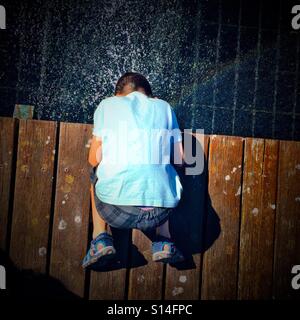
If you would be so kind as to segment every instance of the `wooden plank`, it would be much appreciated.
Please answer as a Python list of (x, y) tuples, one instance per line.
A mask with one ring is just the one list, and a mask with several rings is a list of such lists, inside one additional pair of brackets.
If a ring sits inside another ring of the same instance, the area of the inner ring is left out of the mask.
[[(152, 260), (151, 242), (141, 231), (137, 230), (133, 230), (133, 245), (136, 246), (148, 262), (146, 265), (143, 265), (130, 269), (129, 285), (128, 300), (158, 300), (162, 299), (162, 291), (163, 269), (163, 264), (154, 262)], [(136, 254), (134, 254), (134, 247), (132, 248), (131, 259), (132, 259), (131, 264), (138, 264), (143, 260)]]
[(46, 267), (51, 204), (54, 164), (54, 153), (56, 141), (56, 130), (57, 126), (56, 122), (29, 120), (20, 120), (18, 144), (18, 154), (15, 185), (13, 214), (12, 221), (12, 230), (10, 250), (10, 255), (13, 261), (18, 267), (32, 269), (39, 272), (46, 272)]
[(90, 189), (88, 156), (89, 146), (88, 142), (91, 137), (92, 125), (60, 123), (60, 138), (58, 160), (57, 182), (56, 189), (54, 217), (50, 267), (50, 275), (62, 281), (68, 290), (80, 296), (84, 295), (85, 272), (81, 266), (82, 260), (86, 253), (88, 238), (88, 232), (90, 201), (89, 189)]
[[(240, 213), (241, 173), (243, 149), (243, 139), (239, 137), (221, 136), (212, 135), (210, 139), (209, 156), (209, 172), (208, 191), (212, 207), (220, 218), (221, 229), (221, 233), (219, 237), (212, 246), (204, 253), (201, 299), (235, 299), (237, 291), (237, 282), (238, 248)], [(205, 240), (210, 236), (210, 224), (206, 223)]]
[(7, 248), (7, 231), (8, 226), (9, 214), (9, 205), (11, 200), (10, 197), (12, 173), (13, 162), (13, 157), (15, 141), (15, 130), (16, 126), (15, 119), (9, 118), (0, 117), (0, 249), (5, 251)]
[[(174, 213), (174, 217), (170, 219), (171, 230), (175, 230), (172, 236), (176, 241), (176, 245), (182, 250), (188, 260), (178, 266), (167, 266), (166, 276), (165, 299), (170, 300), (194, 300), (199, 299), (200, 279), (200, 271), (203, 246), (202, 242), (203, 238), (203, 224), (205, 212), (205, 205), (207, 193), (207, 157), (209, 136), (205, 135), (195, 135), (195, 143), (198, 143), (201, 151), (201, 161), (204, 161), (203, 172), (199, 175), (184, 175), (181, 179), (183, 187), (183, 196), (179, 206)], [(191, 256), (192, 264), (189, 260)]]
[(274, 232), (276, 201), (277, 179), (278, 141), (270, 140), (247, 138), (245, 144), (242, 197), (242, 215), (240, 241), (239, 276), (238, 285), (238, 299), (270, 299), (272, 296), (272, 278), (273, 262)]
[(275, 250), (274, 273), (274, 298), (281, 299), (300, 298), (300, 290), (293, 290), (291, 283), (293, 275), (291, 272), (294, 265), (300, 265), (300, 220), (299, 216), (300, 210), (300, 142), (284, 141), (280, 141), (279, 154), (278, 182), (277, 197), (276, 221), (275, 238)]
[(128, 259), (129, 241), (131, 241), (131, 235), (129, 230), (121, 230), (113, 229), (112, 233), (114, 240), (114, 245), (116, 249), (118, 256), (118, 263), (116, 263), (106, 269), (94, 271), (91, 272), (90, 287), (90, 293), (89, 298), (92, 300), (124, 300), (126, 296), (126, 275), (128, 263)]

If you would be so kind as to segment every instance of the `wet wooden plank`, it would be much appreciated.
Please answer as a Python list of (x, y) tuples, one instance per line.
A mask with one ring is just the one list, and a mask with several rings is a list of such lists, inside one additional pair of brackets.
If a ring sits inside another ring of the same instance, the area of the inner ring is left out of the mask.
[(114, 240), (114, 245), (116, 249), (118, 257), (117, 262), (107, 267), (109, 268), (103, 269), (95, 270), (91, 272), (90, 285), (90, 293), (89, 298), (92, 300), (124, 300), (126, 296), (126, 275), (128, 263), (128, 257), (129, 243), (131, 240), (131, 233), (127, 230), (121, 230), (113, 229), (112, 233)]
[(16, 124), (15, 119), (9, 118), (0, 117), (0, 249), (5, 250), (7, 249), (7, 233), (9, 209), (9, 204), (11, 200), (11, 183), (13, 162), (13, 154), (14, 152)]
[(242, 196), (242, 214), (240, 240), (239, 276), (238, 285), (238, 299), (270, 299), (272, 296), (272, 275), (273, 263), (274, 231), (276, 204), (277, 176), (278, 150), (279, 141), (270, 140), (247, 138), (245, 144)]
[(47, 253), (51, 204), (54, 164), (54, 156), (56, 140), (56, 131), (57, 126), (56, 122), (31, 120), (20, 120), (18, 144), (18, 153), (15, 184), (13, 216), (12, 219), (12, 229), (10, 249), (10, 255), (13, 261), (18, 267), (31, 269), (40, 272), (46, 272)]
[[(151, 242), (141, 231), (137, 230), (133, 230), (132, 240), (133, 244), (131, 255), (131, 264), (138, 266), (130, 269), (128, 300), (158, 300), (162, 299), (162, 291), (163, 269), (163, 264), (153, 262), (152, 259)], [(145, 265), (144, 264), (143, 257), (149, 262)], [(141, 256), (137, 253), (139, 252), (143, 255)], [(134, 250), (138, 248), (139, 251)]]
[[(218, 136), (212, 135), (210, 139), (209, 156), (209, 175), (208, 190), (211, 203), (213, 208), (220, 219), (221, 229), (221, 233), (219, 237), (211, 247), (204, 253), (201, 298), (204, 299), (235, 299), (237, 291), (238, 253), (240, 210), (241, 173), (243, 150), (243, 139), (239, 137), (223, 136)], [(207, 222), (205, 233), (205, 242), (210, 235), (210, 224)]]
[(90, 201), (89, 188), (90, 190), (88, 156), (89, 146), (88, 142), (91, 137), (92, 126), (83, 124), (60, 123), (60, 129), (57, 178), (54, 215), (50, 268), (50, 275), (60, 280), (66, 287), (70, 291), (80, 296), (84, 296), (85, 271), (81, 268), (82, 259), (86, 253), (88, 238), (88, 232)]
[(183, 175), (181, 181), (184, 191), (182, 199), (172, 220), (171, 216), (170, 223), (173, 231), (172, 236), (176, 240), (176, 244), (186, 256), (187, 261), (176, 266), (172, 266), (168, 265), (166, 270), (165, 299), (180, 300), (194, 300), (199, 299), (201, 261), (203, 246), (203, 223), (205, 215), (205, 208), (207, 192), (207, 160), (209, 136), (205, 135), (194, 135), (196, 144), (197, 142), (199, 149), (199, 157), (197, 161), (203, 161), (203, 172), (195, 175)]
[(274, 297), (278, 299), (283, 299), (300, 298), (300, 291), (293, 289), (291, 284), (293, 276), (292, 271), (293, 265), (300, 265), (300, 220), (299, 216), (300, 210), (300, 142), (284, 141), (280, 141), (279, 154), (278, 182), (277, 197), (276, 219), (275, 242), (274, 280), (273, 278), (274, 288)]

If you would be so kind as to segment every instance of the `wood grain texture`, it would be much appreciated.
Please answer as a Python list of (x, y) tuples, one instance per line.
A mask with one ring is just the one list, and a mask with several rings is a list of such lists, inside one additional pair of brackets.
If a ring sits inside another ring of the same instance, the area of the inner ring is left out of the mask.
[(54, 153), (56, 141), (56, 130), (57, 126), (56, 122), (29, 120), (20, 120), (18, 144), (18, 153), (15, 184), (11, 242), (10, 247), (10, 255), (13, 261), (18, 267), (31, 269), (35, 271), (42, 272), (46, 271), (47, 252), (49, 231), (49, 226), (54, 168)]
[(7, 233), (9, 209), (9, 205), (11, 196), (10, 192), (11, 190), (11, 183), (13, 160), (14, 146), (15, 142), (14, 140), (16, 124), (15, 119), (9, 118), (0, 118), (0, 249), (5, 250), (7, 249)]
[(275, 250), (274, 273), (274, 297), (278, 299), (288, 299), (295, 298), (300, 299), (300, 291), (292, 288), (291, 282), (293, 276), (291, 272), (294, 265), (300, 265), (300, 142), (284, 141), (280, 141), (279, 154), (278, 182), (277, 197), (275, 240)]
[(188, 253), (192, 256), (193, 266), (184, 265), (180, 267), (167, 265), (165, 288), (165, 299), (170, 300), (195, 300), (199, 299), (201, 258), (202, 258), (204, 223), (206, 198), (207, 194), (207, 160), (209, 136), (205, 135), (194, 135), (197, 143), (201, 146), (201, 152), (197, 161), (203, 161), (203, 170), (201, 174), (193, 176), (184, 176), (182, 180), (184, 191), (182, 200), (178, 208), (181, 219), (174, 222), (178, 224), (178, 235), (183, 235), (182, 244), (184, 254)]
[[(241, 137), (219, 136), (212, 135), (210, 139), (209, 162), (209, 173), (208, 190), (212, 205), (220, 219), (221, 229), (221, 234), (212, 247), (204, 253), (201, 299), (235, 299), (237, 293), (238, 251), (240, 212), (241, 173), (243, 150), (243, 141)], [(207, 229), (205, 237), (209, 236)]]
[(80, 296), (84, 295), (85, 272), (81, 266), (82, 260), (86, 253), (88, 238), (88, 232), (90, 201), (90, 195), (89, 166), (88, 162), (89, 140), (91, 136), (92, 125), (61, 123), (60, 130), (57, 178), (54, 219), (52, 237), (52, 242), (50, 268), (50, 275), (60, 280), (66, 287), (70, 291)]
[[(178, 245), (192, 248), (188, 253), (193, 257), (194, 267), (182, 269), (167, 266), (164, 280), (164, 265), (152, 262), (151, 241), (141, 232), (134, 229), (132, 237), (133, 245), (130, 249), (130, 233), (116, 235), (117, 249), (121, 254), (122, 263), (119, 267), (101, 272), (91, 272), (89, 299), (108, 299), (121, 300), (127, 297), (131, 299), (193, 299), (253, 299), (300, 299), (300, 291), (292, 289), (292, 266), (299, 265), (300, 253), (300, 142), (210, 135), (205, 137), (204, 149), (208, 161), (206, 174), (184, 177), (186, 195), (179, 207), (175, 221), (171, 227), (171, 233), (179, 234)], [(86, 286), (85, 271), (80, 267), (88, 245), (88, 230), (90, 205), (88, 152), (92, 126), (88, 125), (61, 123), (57, 173), (54, 172), (57, 124), (53, 122), (32, 120), (20, 120), (11, 230), (10, 255), (16, 266), (44, 273), (47, 269), (49, 236), (51, 230), (52, 240), (50, 266), (50, 275), (60, 280), (73, 293), (83, 297)], [(0, 118), (0, 249), (6, 248), (7, 217), (9, 208), (14, 141), (15, 119)], [(54, 175), (56, 176), (54, 217), (52, 226), (51, 208)], [(220, 223), (221, 233), (214, 233)], [(245, 144), (243, 162), (243, 140)], [(127, 268), (131, 268), (127, 279)], [(131, 254), (128, 262), (128, 250)]]
[(272, 276), (273, 262), (274, 232), (276, 205), (277, 175), (278, 151), (279, 141), (270, 140), (247, 138), (245, 144), (242, 197), (242, 216), (240, 238), (239, 281), (238, 279), (238, 299), (270, 299), (272, 296)]
[[(151, 242), (141, 231), (137, 230), (133, 230), (133, 234), (132, 239), (133, 243), (138, 249), (142, 254), (148, 262), (148, 264), (133, 268), (130, 270), (128, 299), (133, 300), (160, 300), (162, 296), (163, 264), (154, 262), (152, 260)], [(137, 260), (137, 258), (132, 252), (131, 257), (134, 260)], [(132, 264), (134, 264), (133, 260)]]

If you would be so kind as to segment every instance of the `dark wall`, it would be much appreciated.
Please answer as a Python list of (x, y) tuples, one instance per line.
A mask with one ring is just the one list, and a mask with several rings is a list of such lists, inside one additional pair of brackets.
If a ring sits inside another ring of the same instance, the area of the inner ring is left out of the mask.
[(12, 115), (14, 103), (31, 104), (36, 107), (36, 118), (91, 123), (94, 110), (103, 98), (113, 94), (114, 85), (118, 77), (126, 71), (137, 71), (146, 75), (152, 84), (155, 95), (168, 101), (174, 106), (182, 128), (204, 128), (206, 133), (264, 137), (300, 140), (299, 31), (293, 31), (290, 24), (292, 7), (298, 1), (218, 0), (187, 1), (183, 0), (154, 1), (140, 0), (51, 0), (21, 1), (1, 1), (7, 11), (7, 30), (0, 30), (0, 97), (1, 115)]

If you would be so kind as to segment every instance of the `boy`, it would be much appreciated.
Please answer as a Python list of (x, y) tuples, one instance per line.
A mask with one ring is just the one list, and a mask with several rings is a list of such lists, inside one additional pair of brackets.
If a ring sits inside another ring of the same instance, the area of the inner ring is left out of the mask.
[[(183, 157), (182, 137), (174, 111), (166, 101), (152, 97), (151, 86), (145, 77), (138, 73), (127, 72), (116, 83), (115, 96), (103, 99), (95, 112), (93, 136), (89, 156), (89, 162), (93, 168), (97, 167), (97, 177), (92, 171), (91, 178), (91, 192), (93, 223), (93, 238), (88, 252), (83, 261), (83, 267), (89, 266), (97, 261), (104, 263), (115, 256), (116, 251), (113, 245), (113, 238), (107, 231), (107, 225), (118, 228), (135, 228), (145, 231), (156, 229), (156, 238), (152, 245), (153, 260), (158, 262), (173, 263), (184, 260), (183, 256), (171, 239), (168, 220), (170, 214), (181, 198), (182, 188), (178, 174), (169, 161), (172, 149), (178, 165), (182, 165)], [(153, 147), (159, 147), (158, 151), (154, 151)], [(171, 133), (171, 137), (167, 133)]]

